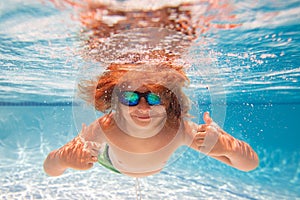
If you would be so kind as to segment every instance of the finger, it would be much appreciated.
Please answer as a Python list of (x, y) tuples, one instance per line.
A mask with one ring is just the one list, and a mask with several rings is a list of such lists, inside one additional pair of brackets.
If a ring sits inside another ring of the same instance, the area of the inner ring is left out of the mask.
[(84, 123), (82, 123), (82, 132), (85, 132), (87, 128), (86, 124)]
[(86, 164), (79, 169), (83, 170), (87, 170), (93, 167), (94, 163), (88, 163)]
[(85, 141), (84, 143), (83, 150), (86, 151), (90, 152), (93, 151), (98, 151), (101, 147), (101, 143), (99, 143), (91, 141)]
[(98, 158), (95, 156), (88, 155), (90, 156), (85, 156), (87, 157), (83, 158), (81, 162), (84, 164), (85, 162), (85, 164), (94, 163), (98, 161)]
[(219, 125), (214, 121), (213, 120), (210, 116), (209, 112), (205, 112), (203, 118), (206, 124), (212, 126), (213, 126), (218, 129), (220, 129)]
[(82, 123), (82, 128), (80, 133), (79, 134), (83, 136), (86, 134), (87, 128), (86, 124)]
[(101, 147), (102, 146), (101, 143), (96, 142), (92, 141), (87, 141), (84, 143), (84, 147), (88, 149), (93, 149), (97, 150), (98, 148), (98, 151)]
[(202, 124), (197, 127), (197, 132), (202, 132), (206, 131), (207, 125), (208, 124)]
[(206, 133), (204, 132), (200, 132), (202, 133), (198, 133), (195, 137), (195, 141), (197, 145), (199, 145), (203, 143), (205, 139)]
[(204, 138), (205, 138), (206, 134), (206, 132), (198, 132), (195, 137), (195, 139)]
[(204, 122), (209, 125), (213, 122), (212, 118), (210, 116), (209, 112), (205, 112), (203, 118)]
[(208, 147), (206, 148), (210, 147), (208, 148), (213, 148), (213, 147), (218, 141), (220, 135), (218, 131), (215, 127), (211, 126), (209, 127), (208, 128), (206, 134), (206, 138), (204, 142), (206, 144), (204, 145)]
[(195, 142), (195, 144), (199, 147), (205, 146), (204, 145), (204, 139), (197, 139)]
[(88, 158), (92, 156), (93, 156), (97, 157), (98, 155), (99, 150), (97, 149), (89, 148), (85, 148), (84, 150), (83, 148), (82, 154), (83, 152), (83, 156)]
[(91, 156), (89, 161), (92, 163), (94, 163), (98, 161), (98, 157), (96, 156)]
[(91, 149), (90, 153), (91, 155), (92, 156), (97, 157), (98, 155), (99, 150), (97, 149)]
[(207, 128), (206, 134), (208, 138), (218, 138), (220, 134), (217, 128), (218, 127), (210, 126)]
[(88, 126), (87, 128), (86, 124), (83, 123), (82, 126), (82, 128), (79, 134), (79, 137), (82, 139), (80, 140), (84, 140), (87, 134), (87, 132)]

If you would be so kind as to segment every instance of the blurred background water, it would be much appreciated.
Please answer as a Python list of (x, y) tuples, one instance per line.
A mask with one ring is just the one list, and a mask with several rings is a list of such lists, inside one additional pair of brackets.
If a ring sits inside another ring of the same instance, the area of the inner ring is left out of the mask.
[[(190, 150), (179, 150), (162, 173), (140, 180), (142, 199), (300, 199), (300, 130), (299, 126), (300, 106), (300, 37), (299, 32), (300, 2), (291, 0), (285, 2), (275, 1), (230, 1), (234, 6), (235, 22), (243, 25), (234, 29), (212, 30), (200, 36), (199, 40), (208, 39), (205, 47), (195, 46), (193, 50), (195, 54), (201, 52), (210, 57), (213, 62), (210, 67), (200, 63), (194, 65), (188, 72), (191, 79), (191, 86), (188, 92), (194, 103), (199, 105), (198, 113), (193, 113), (200, 123), (203, 111), (221, 109), (223, 113), (219, 121), (225, 130), (238, 138), (246, 141), (259, 153), (260, 165), (256, 170), (246, 173), (231, 168), (210, 158), (201, 156)], [(77, 134), (79, 126), (78, 117), (80, 110), (88, 110), (80, 116), (88, 123), (95, 117), (89, 113), (89, 109), (77, 103), (75, 91), (77, 81), (81, 76), (81, 66), (94, 64), (82, 59), (77, 52), (82, 46), (80, 33), (81, 24), (72, 18), (75, 12), (71, 9), (58, 9), (48, 2), (12, 0), (8, 2), (0, 1), (0, 156), (0, 199), (136, 199), (135, 180), (125, 176), (114, 174), (97, 165), (89, 171), (79, 171), (69, 170), (59, 178), (47, 177), (42, 168), (43, 160), (50, 151), (63, 145)], [(203, 91), (203, 84), (212, 89)]]

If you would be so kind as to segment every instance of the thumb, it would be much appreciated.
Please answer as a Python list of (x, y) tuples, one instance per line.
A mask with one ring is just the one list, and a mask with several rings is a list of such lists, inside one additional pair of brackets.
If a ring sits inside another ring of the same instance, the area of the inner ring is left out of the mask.
[(203, 116), (203, 119), (205, 123), (209, 125), (210, 124), (213, 122), (212, 118), (210, 116), (209, 112), (205, 112)]
[(81, 133), (80, 131), (79, 136), (83, 139), (85, 139), (87, 128), (86, 124), (84, 122), (82, 125)]

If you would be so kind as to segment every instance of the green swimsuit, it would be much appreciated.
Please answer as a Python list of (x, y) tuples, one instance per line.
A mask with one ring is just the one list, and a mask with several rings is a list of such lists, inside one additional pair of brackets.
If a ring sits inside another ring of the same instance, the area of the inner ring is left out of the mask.
[(109, 151), (109, 147), (106, 143), (106, 145), (103, 151), (99, 154), (98, 158), (98, 162), (103, 166), (112, 171), (117, 173), (121, 173), (112, 165), (112, 163), (110, 159), (108, 151)]

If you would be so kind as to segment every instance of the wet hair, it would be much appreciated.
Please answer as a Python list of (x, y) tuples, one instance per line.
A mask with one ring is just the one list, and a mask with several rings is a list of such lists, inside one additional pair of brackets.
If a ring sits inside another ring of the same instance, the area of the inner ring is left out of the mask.
[(162, 99), (162, 105), (166, 107), (167, 117), (170, 120), (175, 120), (188, 115), (189, 105), (189, 100), (182, 90), (182, 88), (188, 86), (189, 80), (185, 74), (182, 67), (169, 64), (161, 64), (153, 66), (147, 65), (149, 66), (133, 64), (110, 64), (104, 73), (98, 76), (96, 80), (84, 80), (80, 82), (78, 86), (79, 92), (79, 96), (84, 100), (94, 106), (96, 110), (106, 113), (110, 112), (112, 108), (114, 93), (115, 89), (120, 89), (126, 85), (130, 85), (130, 82), (134, 83), (136, 78), (141, 79), (141, 75), (143, 82), (139, 85), (146, 88), (150, 91), (159, 94)]

